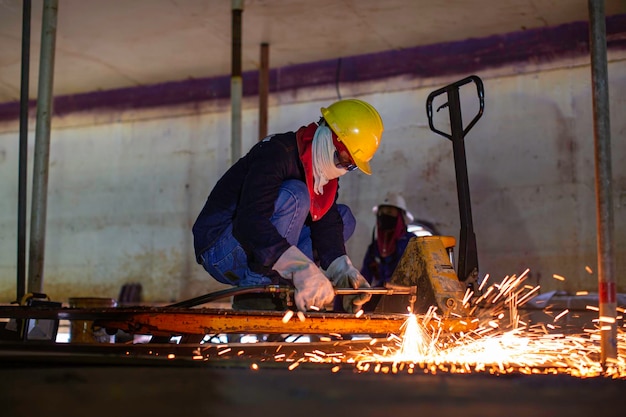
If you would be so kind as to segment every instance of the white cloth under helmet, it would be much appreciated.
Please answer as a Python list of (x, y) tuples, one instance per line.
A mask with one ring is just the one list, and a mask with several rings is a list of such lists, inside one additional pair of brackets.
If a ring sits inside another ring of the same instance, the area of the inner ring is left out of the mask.
[(312, 156), (314, 184), (314, 192), (319, 195), (322, 195), (324, 191), (323, 188), (330, 180), (337, 178), (347, 173), (346, 169), (336, 167), (334, 160), (336, 149), (333, 142), (331, 129), (322, 123), (316, 130), (312, 143)]

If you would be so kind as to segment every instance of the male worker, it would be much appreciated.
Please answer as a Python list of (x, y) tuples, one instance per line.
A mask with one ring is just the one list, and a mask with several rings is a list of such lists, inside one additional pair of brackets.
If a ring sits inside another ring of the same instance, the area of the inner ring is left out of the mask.
[[(334, 301), (334, 288), (369, 288), (369, 284), (347, 257), (344, 242), (354, 232), (355, 221), (348, 206), (337, 204), (339, 177), (357, 168), (371, 176), (370, 161), (379, 146), (383, 130), (382, 119), (374, 107), (361, 100), (348, 99), (338, 101), (321, 110), (322, 117), (319, 122), (300, 127), (297, 131), (271, 135), (256, 144), (224, 174), (214, 187), (193, 227), (194, 245), (197, 260), (213, 278), (223, 283), (241, 287), (286, 283), (295, 287), (295, 303), (299, 311), (322, 309)], [(277, 297), (267, 294), (236, 297), (232, 306), (238, 309), (284, 309)], [(368, 294), (361, 293), (347, 297), (347, 311), (356, 311), (372, 297)]]
[[(376, 224), (372, 239), (364, 257), (361, 273), (371, 286), (382, 287), (390, 280), (411, 238), (416, 237), (413, 233), (408, 231), (406, 226), (414, 220), (412, 213), (407, 209), (405, 200), (400, 193), (389, 192), (381, 204), (373, 208), (376, 218)], [(381, 296), (376, 296), (362, 307), (364, 311), (373, 311)]]

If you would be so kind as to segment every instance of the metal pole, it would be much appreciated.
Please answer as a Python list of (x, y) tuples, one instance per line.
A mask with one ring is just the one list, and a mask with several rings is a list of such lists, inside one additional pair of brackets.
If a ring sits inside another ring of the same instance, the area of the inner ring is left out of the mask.
[(269, 84), (269, 46), (266, 42), (261, 44), (260, 58), (259, 81), (259, 140), (261, 140), (267, 136), (268, 132), (268, 106)]
[(17, 259), (17, 296), (16, 300), (19, 302), (25, 294), (26, 284), (26, 226), (27, 204), (27, 160), (28, 138), (29, 98), (30, 44), (31, 0), (23, 0), (23, 6), (21, 76), (20, 113), (20, 118), (18, 176), (18, 222)]
[(588, 0), (590, 19), (590, 41), (594, 126), (595, 173), (596, 187), (597, 232), (598, 270), (599, 317), (601, 328), (601, 362), (605, 370), (612, 360), (616, 360), (617, 356), (616, 306), (616, 282), (614, 274), (614, 262), (612, 181), (610, 134), (610, 117), (608, 80), (606, 34), (604, 0)]
[(234, 163), (241, 157), (241, 143), (242, 97), (243, 93), (242, 80), (242, 64), (241, 51), (242, 29), (242, 17), (244, 0), (232, 0), (232, 54), (231, 63), (232, 67), (231, 76), (231, 162)]
[(52, 101), (56, 32), (57, 26), (58, 0), (45, 0), (43, 7), (39, 77), (38, 86), (37, 116), (34, 157), (31, 220), (31, 228), (29, 252), (29, 263), (28, 292), (42, 292), (43, 284), (43, 270), (44, 258), (48, 179), (51, 117), (52, 113)]

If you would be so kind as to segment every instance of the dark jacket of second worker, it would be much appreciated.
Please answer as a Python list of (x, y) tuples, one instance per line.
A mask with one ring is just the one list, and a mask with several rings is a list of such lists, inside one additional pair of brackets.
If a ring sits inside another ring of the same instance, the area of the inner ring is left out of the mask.
[(361, 273), (372, 287), (382, 287), (385, 283), (389, 282), (401, 258), (405, 251), (410, 239), (417, 236), (411, 232), (407, 231), (399, 237), (396, 243), (396, 250), (384, 258), (381, 254), (379, 248), (374, 238), (367, 249), (363, 262)]

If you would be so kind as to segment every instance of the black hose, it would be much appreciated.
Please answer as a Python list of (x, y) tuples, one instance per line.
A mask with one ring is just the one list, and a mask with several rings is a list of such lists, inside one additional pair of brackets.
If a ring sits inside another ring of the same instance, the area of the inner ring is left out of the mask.
[(292, 287), (275, 285), (263, 285), (243, 287), (235, 287), (207, 294), (190, 299), (181, 301), (167, 306), (168, 307), (178, 307), (187, 308), (196, 306), (221, 299), (237, 295), (253, 293), (288, 293), (294, 290)]
[[(272, 285), (263, 285), (244, 287), (235, 287), (207, 294), (190, 299), (181, 301), (167, 306), (168, 307), (178, 307), (187, 308), (196, 306), (220, 299), (238, 295), (254, 293), (289, 293), (294, 291), (294, 287), (271, 284)], [(385, 288), (371, 287), (373, 288), (361, 288), (357, 289), (345, 288), (339, 288), (335, 289), (335, 295), (345, 295), (365, 293), (372, 294), (388, 295), (397, 294), (410, 294), (411, 287)]]

